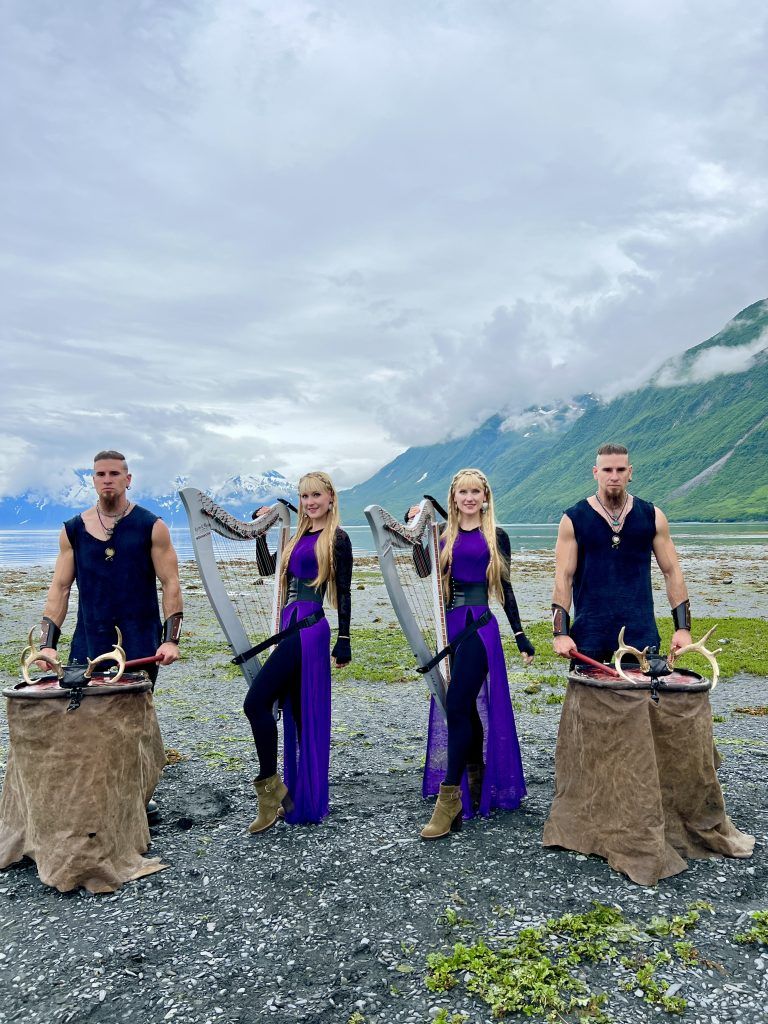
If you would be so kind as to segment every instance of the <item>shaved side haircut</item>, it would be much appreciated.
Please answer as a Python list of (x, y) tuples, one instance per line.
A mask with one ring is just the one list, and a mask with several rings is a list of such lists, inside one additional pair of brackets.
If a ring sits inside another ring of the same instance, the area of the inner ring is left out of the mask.
[(122, 453), (115, 450), (104, 450), (99, 452), (95, 455), (93, 460), (94, 464), (100, 461), (109, 460), (122, 461), (124, 470), (128, 473), (128, 467), (126, 459)]
[(620, 444), (608, 442), (601, 445), (596, 452), (597, 457), (604, 455), (628, 455), (628, 448), (625, 446)]

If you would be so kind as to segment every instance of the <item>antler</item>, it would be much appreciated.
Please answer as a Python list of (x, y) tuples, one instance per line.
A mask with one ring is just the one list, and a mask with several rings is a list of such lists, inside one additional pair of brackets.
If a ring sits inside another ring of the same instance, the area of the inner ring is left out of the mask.
[(705, 646), (705, 643), (718, 626), (715, 625), (697, 642), (689, 644), (670, 653), (668, 663), (671, 669), (682, 655), (694, 651), (701, 654), (709, 661), (713, 671), (712, 680), (712, 690), (716, 687), (719, 677), (719, 666), (716, 658), (716, 654), (720, 653), (722, 649), (718, 648), (713, 651), (708, 650)]
[(57, 657), (52, 657), (46, 654), (43, 654), (37, 649), (34, 637), (35, 627), (30, 630), (28, 637), (28, 645), (23, 651), (21, 655), (21, 660), (22, 674), (25, 681), (28, 685), (33, 685), (34, 682), (29, 673), (29, 670), (35, 662), (42, 661), (49, 665), (56, 673), (60, 680), (64, 674), (64, 669)]
[(649, 647), (645, 648), (641, 651), (634, 647), (625, 644), (624, 640), (625, 630), (626, 627), (622, 627), (618, 637), (618, 647), (614, 654), (614, 666), (619, 675), (625, 680), (636, 685), (636, 680), (631, 679), (623, 670), (621, 664), (622, 659), (625, 655), (630, 654), (637, 658), (642, 672), (647, 672), (650, 666), (646, 656)]
[(103, 653), (94, 659), (88, 659), (88, 666), (84, 675), (85, 679), (90, 679), (96, 665), (105, 661), (117, 662), (118, 670), (116, 674), (110, 678), (110, 682), (117, 682), (122, 676), (125, 670), (126, 655), (122, 645), (122, 636), (119, 627), (115, 627), (117, 635), (117, 642), (114, 646), (112, 651)]

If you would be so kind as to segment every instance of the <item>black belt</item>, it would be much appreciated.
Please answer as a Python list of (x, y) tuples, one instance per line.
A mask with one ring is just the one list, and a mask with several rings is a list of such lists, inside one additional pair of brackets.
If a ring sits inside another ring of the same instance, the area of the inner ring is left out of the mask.
[(292, 576), (289, 579), (286, 604), (296, 601), (307, 601), (322, 604), (324, 595), (322, 588), (316, 588), (312, 586), (310, 581), (304, 578), (300, 578)]
[(452, 583), (451, 600), (447, 610), (469, 605), (472, 606), (487, 606), (489, 602), (488, 599), (488, 588), (487, 584), (458, 583), (454, 581)]
[(287, 638), (304, 629), (309, 628), (325, 618), (322, 608), (299, 620), (293, 621), (289, 626), (246, 651), (231, 659), (232, 664), (240, 665), (266, 649), (277, 644), (282, 640)]
[(484, 626), (491, 620), (492, 616), (490, 609), (486, 609), (479, 617), (470, 623), (458, 634), (453, 639), (447, 646), (440, 651), (424, 666), (417, 667), (417, 672), (421, 674), (425, 674), (437, 665), (445, 658), (454, 653), (460, 644), (471, 636)]

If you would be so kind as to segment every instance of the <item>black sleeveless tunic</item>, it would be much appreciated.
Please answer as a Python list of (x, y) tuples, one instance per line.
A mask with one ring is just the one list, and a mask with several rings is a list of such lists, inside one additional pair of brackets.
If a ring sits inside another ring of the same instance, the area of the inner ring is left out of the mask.
[(625, 642), (642, 650), (646, 646), (658, 646), (660, 640), (654, 616), (650, 566), (653, 541), (656, 533), (654, 504), (635, 497), (633, 507), (625, 519), (618, 546), (612, 546), (613, 532), (607, 521), (584, 500), (567, 509), (565, 513), (572, 521), (578, 547), (578, 560), (573, 585), (574, 618), (570, 634), (581, 653), (600, 658), (616, 650), (620, 629), (625, 626)]
[(65, 522), (64, 527), (74, 552), (76, 581), (79, 594), (77, 622), (70, 653), (70, 661), (79, 663), (111, 650), (116, 642), (116, 625), (121, 630), (124, 648), (128, 660), (152, 656), (160, 645), (162, 629), (158, 602), (156, 574), (151, 556), (151, 535), (157, 516), (139, 506), (134, 506), (130, 513), (117, 524), (114, 534), (108, 541), (99, 540), (87, 532), (80, 514)]

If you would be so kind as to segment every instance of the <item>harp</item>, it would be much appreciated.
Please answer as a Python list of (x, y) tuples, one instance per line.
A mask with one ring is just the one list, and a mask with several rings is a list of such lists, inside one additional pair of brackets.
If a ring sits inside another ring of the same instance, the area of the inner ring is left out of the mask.
[(365, 514), (371, 528), (385, 585), (397, 618), (431, 692), (444, 716), (447, 687), (450, 681), (450, 670), (447, 658), (428, 668), (434, 656), (448, 645), (444, 601), (439, 568), (439, 536), (438, 511), (442, 511), (434, 499), (427, 496), (420, 502), (418, 515), (406, 526), (380, 506), (372, 505), (365, 508)]
[[(201, 491), (190, 487), (179, 492), (188, 517), (193, 549), (206, 594), (235, 656), (247, 655), (255, 645), (278, 632), (281, 627), (282, 598), (276, 572), (280, 564), (284, 547), (290, 536), (290, 506), (281, 499), (265, 513), (249, 523), (232, 516)], [(238, 663), (249, 686), (260, 670), (260, 661), (255, 653)], [(275, 553), (270, 555), (268, 538)]]

